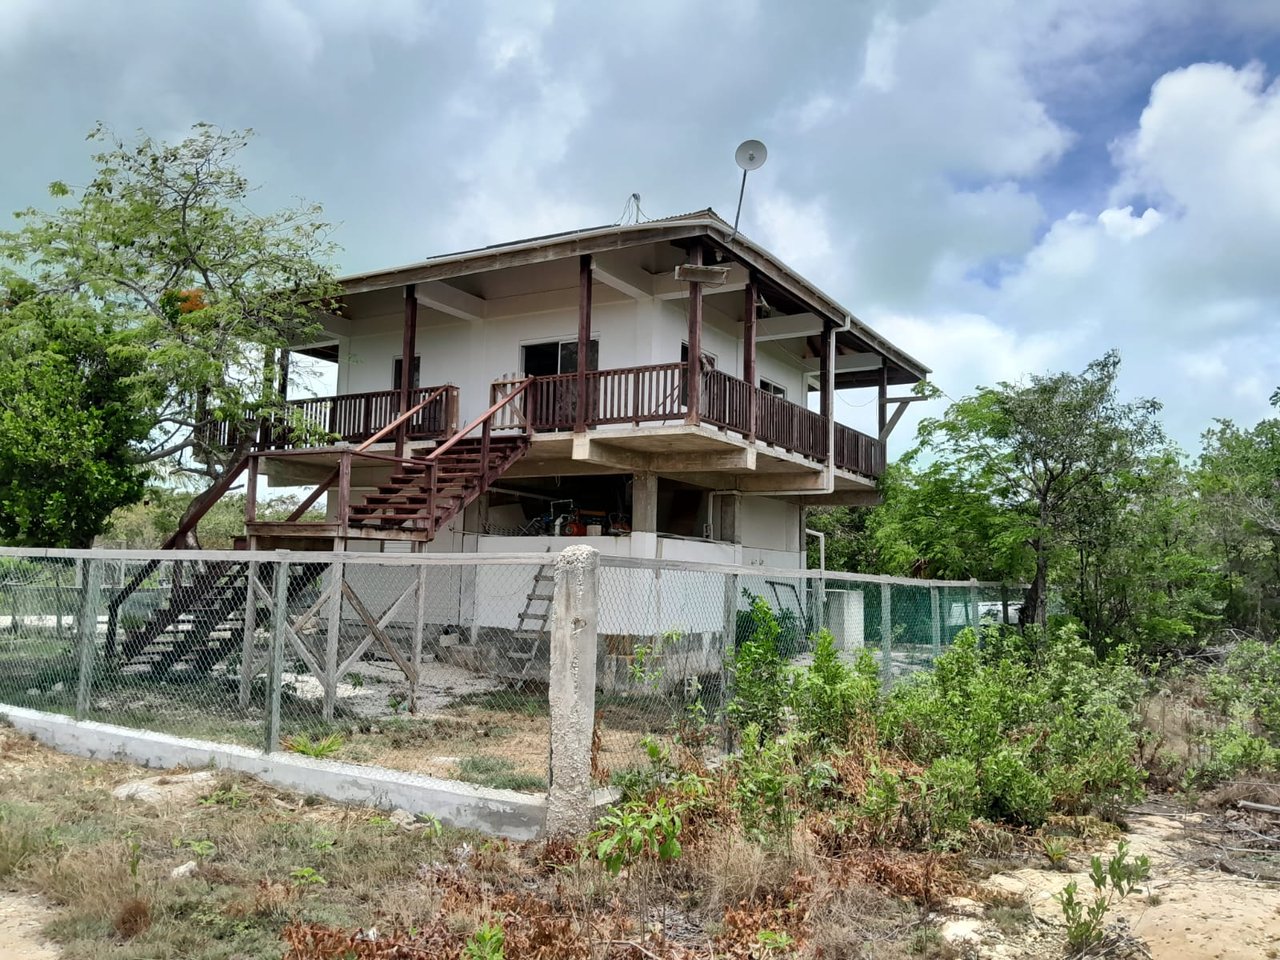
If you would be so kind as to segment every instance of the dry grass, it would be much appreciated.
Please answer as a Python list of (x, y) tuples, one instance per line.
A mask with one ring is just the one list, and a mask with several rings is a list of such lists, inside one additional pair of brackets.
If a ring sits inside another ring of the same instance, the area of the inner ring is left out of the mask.
[[(517, 844), (446, 830), (441, 837), (403, 831), (370, 811), (308, 801), (231, 774), (214, 780), (205, 801), (157, 810), (110, 797), (112, 786), (147, 774), (133, 767), (62, 758), (0, 728), (0, 859), (10, 882), (47, 897), (62, 908), (48, 929), (70, 960), (140, 960), (154, 957), (217, 960), (287, 957), (291, 960), (330, 960), (337, 957), (460, 957), (467, 938), (484, 922), (502, 923), (507, 935), (506, 957), (590, 957), (596, 960), (699, 960), (761, 957), (761, 935), (789, 944), (786, 955), (823, 958), (945, 956), (920, 905), (959, 887), (947, 861), (925, 854), (892, 856), (863, 848), (838, 858), (819, 854), (816, 840), (803, 824), (776, 849), (749, 842), (731, 822), (691, 826), (682, 858), (669, 865), (646, 859), (613, 878), (579, 845), (563, 841)], [(191, 858), (202, 861), (194, 876), (172, 880), (170, 871)], [(379, 952), (359, 932), (377, 926)]]

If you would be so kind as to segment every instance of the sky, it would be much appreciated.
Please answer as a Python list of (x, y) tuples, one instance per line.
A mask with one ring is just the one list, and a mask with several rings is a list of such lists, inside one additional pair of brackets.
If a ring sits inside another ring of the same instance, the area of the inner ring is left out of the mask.
[[(739, 186), (732, 151), (746, 137), (766, 141), (770, 158), (749, 180), (741, 229), (935, 371), (931, 379), (952, 399), (983, 385), (1084, 365), (1112, 347), (1122, 354), (1122, 394), (1160, 399), (1169, 435), (1190, 452), (1216, 417), (1248, 425), (1269, 413), (1268, 398), (1280, 383), (1280, 1), (1260, 0), (955, 0), (648, 3), (358, 0), (0, 0), (0, 212), (45, 202), (49, 181), (85, 182), (90, 169), (84, 136), (96, 122), (176, 140), (196, 121), (257, 131), (242, 161), (263, 211), (304, 198), (322, 203), (341, 249), (340, 272), (386, 267), (472, 246), (616, 221), (632, 191), (652, 218), (713, 206), (731, 220)], [(872, 392), (843, 391), (836, 416), (858, 427), (875, 419)], [(941, 414), (945, 401), (915, 405), (892, 440), (891, 454), (906, 448), (917, 416)]]

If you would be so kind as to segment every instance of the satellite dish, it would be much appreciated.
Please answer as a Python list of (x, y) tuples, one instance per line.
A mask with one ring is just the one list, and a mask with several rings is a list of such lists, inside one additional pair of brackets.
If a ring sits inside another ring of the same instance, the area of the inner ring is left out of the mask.
[(762, 141), (754, 139), (748, 139), (740, 144), (735, 152), (735, 160), (737, 164), (743, 171), (737, 208), (734, 221), (732, 236), (736, 236), (748, 172), (757, 169), (763, 165), (767, 158), (767, 149)]
[(737, 164), (744, 172), (757, 169), (763, 165), (767, 158), (767, 149), (764, 143), (755, 139), (749, 139), (740, 144), (735, 153), (735, 160)]

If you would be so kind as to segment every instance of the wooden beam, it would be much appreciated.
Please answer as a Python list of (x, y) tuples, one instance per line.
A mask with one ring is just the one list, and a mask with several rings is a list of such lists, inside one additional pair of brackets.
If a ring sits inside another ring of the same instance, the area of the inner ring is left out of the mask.
[(422, 304), (446, 314), (465, 320), (483, 320), (489, 315), (487, 301), (441, 281), (431, 281), (416, 284), (417, 298)]
[[(688, 315), (688, 353), (686, 374), (687, 382), (687, 423), (696, 424), (700, 422), (701, 375), (701, 339), (703, 318), (702, 313), (702, 284), (695, 280), (688, 283), (689, 292)], [(696, 266), (703, 262), (703, 246), (701, 242), (696, 242), (690, 251), (690, 260)]]
[(576, 409), (575, 432), (584, 433), (586, 429), (587, 395), (587, 371), (591, 333), (592, 309), (592, 254), (582, 254), (579, 259), (579, 287), (576, 392)]
[[(858, 372), (878, 370), (883, 366), (883, 359), (879, 354), (862, 352), (834, 356), (834, 373)], [(800, 362), (807, 373), (818, 373), (821, 368), (821, 356), (801, 358)]]
[(801, 338), (823, 332), (824, 319), (815, 313), (803, 313), (791, 315), (763, 318), (759, 321), (760, 329), (757, 335), (757, 342), (763, 342)]
[(594, 264), (594, 276), (597, 281), (635, 300), (652, 299), (654, 275), (640, 269), (636, 269), (619, 263), (611, 263), (603, 262), (597, 258)]

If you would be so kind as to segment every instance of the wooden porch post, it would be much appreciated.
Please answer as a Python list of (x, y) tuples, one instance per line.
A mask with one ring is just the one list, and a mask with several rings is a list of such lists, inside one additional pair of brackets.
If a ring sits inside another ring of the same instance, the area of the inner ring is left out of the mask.
[(743, 342), (743, 379), (748, 386), (747, 395), (747, 408), (748, 440), (753, 442), (757, 433), (757, 391), (756, 356), (757, 318), (757, 286), (755, 273), (751, 272), (745, 290)]
[(829, 464), (834, 463), (834, 400), (835, 378), (835, 348), (836, 328), (834, 324), (824, 322), (821, 347), (822, 352), (821, 359), (820, 409), (826, 431), (827, 454), (826, 459)]
[(883, 360), (879, 372), (878, 395), (878, 436), (883, 434), (887, 421), (887, 399), (888, 377), (887, 367)]
[(588, 361), (591, 336), (592, 290), (592, 269), (593, 259), (590, 254), (582, 254), (580, 258), (580, 276), (576, 384), (576, 407), (575, 432), (585, 432), (587, 417), (587, 377)]
[(284, 403), (287, 399), (291, 353), (287, 348), (283, 348), (280, 352), (278, 364), (278, 373), (277, 390), (280, 402)]
[[(399, 387), (400, 395), (397, 413), (402, 414), (410, 408), (410, 396), (412, 388), (413, 361), (416, 350), (416, 335), (418, 304), (416, 297), (416, 284), (407, 284), (405, 288), (405, 304), (401, 372)], [(396, 430), (395, 455), (399, 457), (403, 456), (408, 428), (407, 421)]]
[[(686, 424), (700, 424), (701, 370), (702, 297), (702, 284), (698, 281), (689, 281), (688, 329), (688, 354), (686, 375), (688, 384)], [(696, 241), (690, 252), (690, 261), (693, 266), (703, 265), (703, 249), (701, 241)]]

